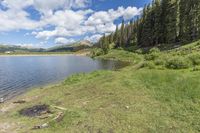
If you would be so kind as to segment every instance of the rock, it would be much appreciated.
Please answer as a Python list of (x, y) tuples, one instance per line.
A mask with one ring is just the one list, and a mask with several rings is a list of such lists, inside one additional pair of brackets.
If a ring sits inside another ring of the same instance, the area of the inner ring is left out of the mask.
[(0, 98), (0, 103), (4, 103), (4, 98)]
[(126, 105), (126, 109), (129, 109), (131, 107), (127, 106)]
[(33, 130), (38, 129), (48, 128), (49, 126), (49, 124), (48, 123), (44, 123), (44, 124), (37, 126), (35, 126), (32, 128)]

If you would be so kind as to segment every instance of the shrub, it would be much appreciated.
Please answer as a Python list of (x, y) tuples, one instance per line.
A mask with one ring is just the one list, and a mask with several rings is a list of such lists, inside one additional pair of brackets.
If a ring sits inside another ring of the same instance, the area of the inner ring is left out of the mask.
[(155, 65), (165, 65), (165, 60), (163, 59), (157, 59), (154, 61)]
[(180, 57), (176, 56), (178, 57), (172, 57), (171, 59), (167, 60), (166, 65), (167, 68), (172, 69), (184, 69), (189, 68), (191, 63), (190, 62), (187, 58)]
[(200, 67), (199, 66), (195, 66), (192, 70), (193, 71), (200, 71)]
[(188, 56), (188, 57), (190, 61), (191, 61), (193, 65), (200, 65), (200, 54), (196, 53), (194, 54)]
[(155, 64), (153, 62), (147, 61), (148, 62), (144, 62), (142, 66), (143, 68), (146, 67), (144, 68), (155, 69), (156, 68)]
[(128, 46), (130, 47), (126, 47), (125, 50), (130, 51), (131, 51), (131, 52), (135, 50), (137, 48), (134, 46)]
[(121, 47), (116, 48), (119, 50), (125, 50)]
[(140, 54), (144, 53), (143, 52), (142, 49), (137, 49), (135, 52), (135, 53)]
[(158, 48), (153, 48), (149, 50), (149, 54), (146, 54), (145, 57), (146, 60), (154, 60), (159, 57), (160, 51)]
[(145, 57), (146, 60), (154, 60), (159, 57), (159, 53), (149, 53), (151, 54), (146, 54)]
[(115, 43), (111, 43), (110, 45), (109, 43), (109, 49), (114, 49), (116, 45)]
[(99, 48), (94, 49), (92, 50), (91, 55), (93, 57), (99, 56), (104, 54), (103, 50)]
[(152, 47), (149, 51), (150, 54), (155, 53), (160, 53), (160, 49), (159, 49), (155, 47), (153, 49)]

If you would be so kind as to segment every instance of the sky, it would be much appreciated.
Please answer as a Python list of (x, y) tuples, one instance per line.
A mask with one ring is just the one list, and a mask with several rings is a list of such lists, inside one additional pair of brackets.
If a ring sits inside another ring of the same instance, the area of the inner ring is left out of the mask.
[(0, 44), (15, 45), (30, 47), (39, 47), (46, 48), (58, 45), (69, 44), (82, 40), (88, 40), (92, 42), (96, 42), (104, 33), (108, 34), (115, 31), (116, 25), (120, 25), (123, 18), (127, 23), (132, 19), (134, 19), (141, 14), (142, 9), (144, 5), (149, 3), (152, 0), (0, 0)]

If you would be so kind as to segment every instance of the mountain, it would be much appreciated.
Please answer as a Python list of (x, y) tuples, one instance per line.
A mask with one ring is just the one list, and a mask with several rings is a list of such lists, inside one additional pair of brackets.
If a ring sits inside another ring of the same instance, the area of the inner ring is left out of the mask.
[(46, 50), (48, 52), (66, 52), (67, 51), (74, 52), (84, 49), (92, 47), (93, 45), (90, 41), (84, 40), (82, 41), (80, 41), (72, 44), (66, 45), (62, 45), (53, 47)]
[(0, 53), (3, 53), (7, 51), (16, 52), (41, 52), (45, 50), (41, 48), (32, 48), (19, 46), (11, 45), (0, 45)]

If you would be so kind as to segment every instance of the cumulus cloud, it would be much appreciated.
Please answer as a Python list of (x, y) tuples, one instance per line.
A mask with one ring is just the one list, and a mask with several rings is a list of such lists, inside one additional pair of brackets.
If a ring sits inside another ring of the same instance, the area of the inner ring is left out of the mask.
[(33, 0), (33, 4), (35, 8), (44, 14), (48, 16), (49, 15), (53, 14), (53, 11), (60, 8), (63, 9), (67, 9), (76, 8), (76, 9), (80, 8), (84, 8), (88, 6), (89, 4), (90, 6), (91, 0)]
[(94, 25), (110, 23), (119, 18), (119, 17), (123, 17), (126, 20), (133, 18), (135, 16), (139, 15), (141, 13), (142, 9), (143, 8), (130, 7), (126, 8), (122, 7), (120, 7), (116, 10), (111, 9), (107, 11), (101, 11), (97, 12), (90, 16), (86, 22), (84, 23), (87, 25), (94, 26)]
[[(126, 20), (128, 20), (140, 14), (142, 8), (130, 7), (125, 8), (120, 6), (117, 10), (112, 9), (105, 11), (100, 11), (94, 12), (93, 10), (89, 9), (86, 10), (85, 8), (91, 5), (92, 0), (0, 0), (0, 4), (6, 8), (6, 10), (0, 9), (0, 32), (10, 31), (17, 30), (31, 30), (32, 34), (37, 38), (41, 38), (47, 40), (51, 38), (56, 38), (54, 43), (70, 43), (76, 40), (71, 39), (65, 39), (68, 38), (78, 36), (85, 36), (89, 34), (92, 35), (84, 38), (93, 42), (94, 42), (100, 38), (103, 33), (110, 33), (115, 30), (115, 26), (114, 21), (122, 17)], [(31, 16), (30, 12), (27, 12), (26, 8), (30, 7), (30, 6), (34, 7), (40, 14), (39, 20), (32, 20), (30, 16)], [(46, 28), (50, 26), (52, 28)]]
[(91, 36), (87, 36), (83, 39), (86, 40), (87, 40), (91, 42), (95, 42), (94, 43), (98, 41), (102, 36), (101, 34), (96, 34)]
[(59, 37), (55, 39), (55, 43), (58, 44), (70, 44), (75, 42), (75, 40), (73, 39), (68, 39), (61, 37)]

